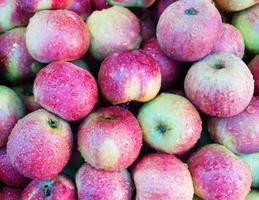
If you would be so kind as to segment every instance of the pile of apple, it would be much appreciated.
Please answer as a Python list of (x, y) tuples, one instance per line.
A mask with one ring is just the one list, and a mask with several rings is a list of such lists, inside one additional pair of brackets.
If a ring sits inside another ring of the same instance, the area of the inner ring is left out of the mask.
[(259, 200), (259, 95), (259, 63), (259, 0), (90, 0), (28, 0), (0, 0), (0, 181), (0, 200), (183, 200)]

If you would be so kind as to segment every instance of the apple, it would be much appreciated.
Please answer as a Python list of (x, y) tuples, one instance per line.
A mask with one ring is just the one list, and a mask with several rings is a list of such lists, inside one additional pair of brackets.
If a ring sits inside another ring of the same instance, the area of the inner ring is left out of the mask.
[(259, 3), (259, 0), (245, 0), (247, 1), (241, 0), (215, 0), (217, 6), (222, 9), (226, 11), (233, 12), (242, 11), (240, 10), (245, 10), (245, 9), (250, 7), (258, 3)]
[(63, 175), (59, 175), (51, 179), (41, 181), (37, 180), (33, 180), (31, 183), (26, 186), (22, 193), (22, 197), (21, 200), (29, 200), (33, 199), (38, 200), (42, 199), (55, 200), (75, 200), (77, 199), (75, 186), (72, 180), (67, 177)]
[(160, 48), (156, 38), (151, 38), (151, 39), (145, 42), (142, 49), (143, 49), (143, 51), (155, 59), (159, 64), (162, 77), (161, 86), (164, 90), (164, 88), (169, 88), (176, 80), (178, 76), (179, 72), (179, 64), (178, 62), (168, 58), (163, 52)]
[(257, 188), (259, 188), (259, 172), (258, 174), (259, 170), (259, 153), (254, 153), (250, 154), (240, 154), (238, 155), (240, 159), (241, 159), (249, 165), (252, 175), (252, 187)]
[(114, 5), (126, 7), (139, 7), (144, 8), (142, 7), (146, 8), (151, 6), (155, 1), (156, 0), (108, 0), (108, 2), (112, 5)]
[(247, 154), (259, 152), (259, 131), (258, 127), (259, 121), (259, 97), (253, 97), (253, 98), (247, 107), (244, 111), (234, 116), (226, 118), (210, 118), (208, 125), (208, 129), (211, 134), (212, 138), (217, 142), (225, 146), (229, 149), (235, 153)]
[(258, 200), (259, 198), (259, 192), (257, 190), (253, 190), (250, 192), (249, 193), (245, 199), (246, 200)]
[(220, 39), (216, 42), (213, 48), (212, 52), (215, 53), (226, 52), (231, 53), (241, 58), (244, 56), (245, 46), (244, 41), (240, 32), (235, 27), (230, 24), (223, 24), (223, 28)]
[(91, 3), (96, 10), (100, 10), (105, 9), (109, 7), (110, 7), (110, 5), (107, 0), (91, 0)]
[(3, 200), (21, 200), (21, 195), (22, 189), (13, 188), (5, 186), (6, 187), (1, 188), (0, 193), (0, 199)]
[(1, 85), (0, 86), (0, 100), (1, 98), (0, 105), (0, 147), (3, 147), (7, 142), (8, 137), (12, 129), (15, 125), (18, 120), (19, 119), (25, 115), (25, 107), (22, 101), (16, 93), (11, 89), (5, 86)]
[(29, 18), (29, 14), (25, 12), (17, 2), (17, 0), (1, 0), (0, 3), (0, 14), (1, 12), (0, 19), (0, 33), (10, 30), (18, 26), (23, 26), (27, 24), (28, 24)]
[(186, 95), (199, 110), (209, 115), (217, 117), (228, 117), (236, 115), (243, 111), (247, 107), (253, 96), (254, 88), (254, 81), (251, 73), (245, 63), (238, 57), (232, 54), (226, 53), (217, 53), (215, 54), (211, 54), (200, 61), (192, 65), (187, 74), (184, 81), (184, 86)]
[(34, 81), (33, 90), (36, 102), (37, 102), (44, 108), (56, 114), (65, 120), (74, 121), (80, 120), (90, 113), (97, 101), (98, 91), (96, 82), (93, 76), (87, 71), (69, 62), (60, 61), (58, 62), (54, 62), (48, 65), (41, 70)]
[(64, 168), (67, 163), (72, 152), (72, 147), (73, 143), (72, 134), (69, 124), (56, 116), (42, 109), (40, 109), (29, 114), (20, 120), (18, 122), (13, 129), (8, 139), (7, 148), (7, 155), (11, 163), (16, 170), (23, 175), (32, 179), (40, 180), (53, 178)]
[(26, 185), (29, 181), (29, 179), (28, 179), (22, 175), (12, 166), (10, 161), (6, 153), (6, 147), (2, 147), (1, 149), (0, 147), (0, 181), (4, 183), (9, 186), (16, 187), (22, 187)]
[(85, 54), (88, 49), (90, 40), (88, 29), (83, 20), (78, 15), (71, 11), (65, 10), (45, 10), (36, 13), (30, 20), (26, 33), (26, 44), (29, 52), (32, 57), (36, 60), (43, 63), (48, 63), (61, 60), (66, 61), (75, 60), (81, 58)]
[(12, 83), (15, 83), (19, 81), (25, 81), (30, 78), (34, 76), (40, 69), (41, 65), (32, 58), (29, 53), (26, 46), (25, 41), (25, 36), (26, 28), (15, 28), (5, 33), (0, 35), (0, 71), (4, 79)]
[(160, 199), (169, 200), (192, 200), (194, 192), (192, 180), (190, 173), (186, 164), (182, 162), (173, 155), (158, 153), (152, 153), (144, 156), (138, 160), (133, 168), (132, 176), (136, 187), (136, 200), (156, 200)]
[(232, 24), (239, 30), (243, 37), (245, 42), (246, 49), (251, 52), (257, 54), (259, 53), (259, 39), (258, 41), (259, 35), (258, 23), (259, 17), (259, 4), (258, 4), (243, 11), (235, 13), (232, 19)]
[(109, 54), (114, 52), (133, 49), (138, 48), (141, 42), (140, 24), (139, 20), (129, 9), (121, 7), (113, 6), (113, 7), (101, 10), (102, 11), (94, 11), (87, 19), (87, 25), (89, 29), (91, 39), (90, 46), (90, 51), (93, 56), (98, 60), (102, 60)]
[(110, 172), (93, 168), (85, 163), (78, 171), (76, 175), (76, 183), (78, 194), (78, 198), (81, 200), (131, 200), (133, 189), (133, 184), (129, 172), (126, 170), (115, 172)]
[(238, 200), (244, 200), (250, 189), (252, 181), (251, 172), (248, 165), (225, 147), (217, 144), (211, 144), (205, 146), (201, 148), (191, 156), (187, 162), (191, 173), (194, 186), (195, 194), (199, 197), (203, 199), (216, 200), (224, 200), (229, 199)]
[(117, 104), (124, 103), (131, 101), (135, 101), (144, 102), (148, 101), (154, 98), (158, 93), (160, 89), (161, 85), (161, 76), (160, 67), (158, 63), (150, 56), (140, 50), (134, 50), (130, 51), (124, 51), (111, 54), (102, 62), (98, 75), (98, 79), (101, 91), (105, 98), (113, 104)]
[(184, 61), (195, 61), (202, 58), (208, 54), (212, 51), (214, 45), (218, 39), (218, 36), (222, 29), (222, 22), (221, 17), (219, 12), (210, 0), (200, 1), (181, 0), (173, 3), (167, 7), (160, 17), (157, 26), (157, 36), (158, 42), (161, 48), (167, 56), (175, 60)]
[(144, 134), (144, 141), (157, 150), (168, 153), (176, 154), (180, 154), (184, 153), (194, 146), (200, 136), (202, 128), (201, 126), (202, 122), (198, 112), (192, 104), (185, 98), (181, 96), (168, 93), (162, 93), (155, 98), (151, 101), (143, 105), (140, 110), (138, 115), (138, 119)]
[(255, 81), (255, 89), (254, 91), (255, 95), (259, 95), (259, 54), (257, 55), (252, 59), (248, 65), (249, 68), (252, 74)]
[(96, 111), (87, 116), (87, 117), (80, 126), (78, 134), (78, 147), (81, 154), (87, 163), (94, 167), (98, 169), (102, 169), (110, 171), (118, 171), (124, 169), (128, 167), (135, 161), (139, 154), (142, 144), (142, 131), (138, 122), (134, 115), (127, 110), (123, 108), (113, 106), (111, 107), (104, 108)]
[(13, 89), (20, 97), (22, 100), (25, 106), (27, 112), (29, 113), (37, 110), (41, 108), (42, 108), (35, 100), (33, 93), (33, 89), (31, 84), (20, 84), (22, 85), (15, 86)]

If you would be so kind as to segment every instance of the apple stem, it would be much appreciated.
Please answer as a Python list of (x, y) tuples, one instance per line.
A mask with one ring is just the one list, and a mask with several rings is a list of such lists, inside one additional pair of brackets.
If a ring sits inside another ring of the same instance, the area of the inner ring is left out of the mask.
[(49, 197), (51, 194), (51, 192), (48, 186), (49, 185), (44, 185), (44, 190), (43, 188), (44, 195), (45, 197)]
[(58, 127), (57, 122), (56, 120), (52, 119), (48, 119), (48, 123), (51, 128), (56, 129)]

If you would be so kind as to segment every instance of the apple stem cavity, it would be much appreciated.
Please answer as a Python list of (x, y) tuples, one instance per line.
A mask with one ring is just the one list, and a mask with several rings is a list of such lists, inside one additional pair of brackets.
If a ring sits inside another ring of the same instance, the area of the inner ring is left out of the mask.
[(195, 8), (192, 8), (185, 10), (185, 14), (187, 15), (194, 16), (192, 15), (197, 15), (198, 13), (198, 12)]
[(223, 69), (224, 67), (224, 65), (219, 63), (218, 63), (214, 65), (213, 64), (213, 68), (218, 69)]
[(52, 118), (48, 119), (48, 124), (51, 128), (56, 129), (58, 127), (57, 120), (51, 119)]
[(165, 134), (165, 133), (167, 130), (166, 126), (165, 126), (161, 124), (158, 126), (158, 130), (162, 133), (160, 134)]

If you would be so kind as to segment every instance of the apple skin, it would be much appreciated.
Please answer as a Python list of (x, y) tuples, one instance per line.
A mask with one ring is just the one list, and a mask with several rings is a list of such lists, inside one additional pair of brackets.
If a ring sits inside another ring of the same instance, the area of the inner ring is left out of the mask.
[(89, 0), (73, 0), (69, 3), (71, 4), (65, 8), (76, 13), (80, 16), (85, 20), (90, 14), (92, 10), (91, 3), (91, 1)]
[(157, 20), (159, 19), (161, 15), (168, 6), (174, 2), (179, 1), (177, 0), (158, 0), (155, 2), (154, 9), (154, 14)]
[(91, 0), (91, 3), (95, 9), (96, 10), (100, 10), (108, 8), (111, 6), (108, 2), (107, 0)]
[(97, 101), (98, 91), (97, 84), (93, 76), (87, 71), (71, 63), (60, 61), (58, 62), (54, 62), (48, 65), (41, 70), (38, 74), (34, 82), (33, 88), (33, 92), (35, 96), (35, 100), (43, 107), (52, 112), (56, 114), (62, 118), (69, 121), (75, 121), (79, 120), (83, 118), (90, 113)]
[(251, 73), (245, 63), (238, 57), (232, 54), (226, 53), (215, 53), (217, 54), (212, 54), (206, 57), (202, 60), (192, 65), (187, 74), (184, 81), (184, 86), (186, 95), (199, 110), (209, 115), (217, 117), (228, 117), (236, 115), (243, 111), (247, 107), (253, 96), (254, 88), (254, 81)]
[(76, 188), (72, 180), (71, 180), (67, 177), (63, 175), (58, 175), (60, 176), (55, 177), (52, 179), (40, 181), (36, 180), (34, 180), (29, 184), (26, 186), (22, 193), (22, 197), (21, 200), (40, 200), (44, 199), (53, 200), (75, 200), (77, 199), (76, 192)]
[(178, 76), (179, 72), (179, 62), (173, 60), (168, 58), (163, 52), (160, 48), (156, 38), (152, 38), (143, 44), (143, 51), (152, 57), (157, 61), (160, 66), (160, 69), (162, 77), (161, 86), (163, 89), (168, 88), (174, 83)]
[(29, 179), (20, 174), (11, 164), (11, 163), (6, 153), (6, 147), (2, 147), (1, 149), (0, 147), (0, 181), (4, 183), (9, 186), (16, 187), (22, 187), (26, 185), (29, 181)]
[(176, 154), (180, 154), (184, 153), (194, 146), (200, 136), (202, 128), (201, 126), (202, 122), (198, 112), (192, 104), (185, 98), (181, 96), (168, 93), (162, 93), (155, 98), (151, 101), (143, 105), (140, 110), (138, 115), (138, 119), (144, 134), (144, 141), (157, 150), (168, 153)]
[(119, 171), (128, 167), (135, 161), (139, 154), (142, 144), (142, 131), (138, 122), (136, 118), (129, 111), (125, 109), (120, 107), (113, 106), (111, 107), (104, 108), (96, 111), (91, 114), (84, 120), (79, 129), (78, 136), (78, 147), (81, 154), (87, 163), (94, 167), (98, 169), (102, 169), (110, 171)]
[(15, 83), (19, 81), (24, 81), (34, 76), (40, 69), (41, 65), (32, 58), (29, 53), (26, 46), (25, 41), (25, 36), (26, 28), (15, 28), (1, 35), (0, 36), (0, 47), (1, 45), (0, 54), (0, 71), (4, 79), (12, 83)]
[(252, 187), (255, 188), (259, 188), (259, 173), (258, 175), (259, 169), (259, 153), (253, 153), (251, 154), (239, 154), (238, 157), (248, 164), (250, 168), (252, 175)]
[(19, 3), (23, 10), (25, 10), (27, 12), (36, 12), (42, 10), (44, 10), (49, 9), (47, 10), (56, 9), (65, 9), (69, 4), (71, 0), (36, 0), (18, 0)]
[(158, 153), (152, 153), (144, 156), (137, 161), (133, 169), (132, 174), (133, 178), (136, 188), (136, 200), (156, 200), (160, 199), (173, 200), (192, 200), (194, 192), (193, 185), (190, 173), (186, 164), (182, 162), (173, 155)]
[(252, 53), (258, 54), (259, 52), (259, 39), (258, 41), (259, 35), (258, 23), (259, 17), (259, 4), (258, 4), (243, 11), (237, 13), (233, 15), (232, 22), (233, 25), (239, 30), (243, 37), (245, 42), (246, 49)]
[(160, 46), (166, 55), (172, 59), (180, 61), (195, 61), (205, 56), (211, 52), (213, 47), (219, 36), (218, 36), (222, 29), (222, 24), (221, 15), (211, 1), (208, 0), (204, 1), (197, 1), (181, 0), (173, 3), (167, 7), (160, 17), (157, 26), (157, 39)]
[(29, 114), (20, 120), (18, 122), (13, 129), (8, 139), (7, 148), (7, 155), (9, 158), (11, 163), (16, 170), (23, 175), (32, 179), (40, 180), (53, 178), (64, 168), (68, 161), (72, 152), (73, 139), (71, 129), (68, 123), (43, 109), (41, 109)]
[(25, 107), (22, 101), (16, 93), (11, 89), (5, 86), (1, 85), (0, 86), (0, 100), (1, 98), (0, 105), (0, 111), (1, 109), (0, 116), (0, 147), (2, 147), (7, 144), (8, 137), (12, 129), (15, 125), (18, 120), (19, 119), (25, 115)]
[(249, 193), (245, 199), (246, 200), (258, 200), (259, 198), (259, 192), (255, 190), (253, 190), (250, 192)]
[(232, 151), (232, 152), (237, 153), (246, 154), (259, 152), (259, 131), (258, 127), (259, 121), (259, 97), (253, 97), (253, 98), (247, 107), (244, 111), (234, 116), (226, 118), (210, 118), (208, 125), (208, 129), (213, 139), (217, 142), (223, 145)]
[[(43, 63), (48, 63), (61, 60), (64, 61), (68, 61), (75, 60), (81, 58), (85, 54), (88, 49), (90, 40), (88, 29), (83, 20), (78, 15), (71, 11), (65, 10), (44, 10), (36, 13), (30, 20), (26, 33), (26, 44), (29, 52), (32, 57), (36, 60)], [(44, 27), (44, 30), (41, 28)]]
[(244, 200), (246, 196), (250, 190), (252, 179), (250, 169), (248, 165), (225, 147), (217, 144), (210, 144), (201, 148), (191, 156), (187, 162), (191, 173), (194, 186), (195, 194), (199, 197), (206, 200), (225, 200), (227, 199)]
[(259, 54), (257, 55), (252, 59), (248, 65), (249, 68), (252, 74), (255, 81), (255, 86), (254, 91), (255, 95), (259, 95)]
[(29, 14), (24, 11), (17, 2), (17, 0), (1, 0), (0, 7), (0, 14), (1, 12), (0, 21), (0, 33), (10, 30), (18, 26), (23, 26), (27, 24), (28, 24), (29, 18), (30, 17)]
[(78, 194), (78, 198), (81, 200), (131, 200), (133, 189), (133, 184), (130, 175), (127, 170), (123, 170), (118, 172), (110, 172), (93, 168), (85, 163), (78, 171), (76, 175), (76, 183)]
[(252, 6), (258, 3), (259, 3), (259, 0), (245, 0), (247, 1), (241, 0), (214, 0), (217, 6), (222, 9), (226, 11), (233, 12), (235, 12), (243, 10)]
[(112, 5), (127, 7), (135, 7), (146, 8), (151, 6), (155, 1), (156, 0), (106, 0)]
[(231, 53), (241, 58), (244, 56), (245, 47), (244, 40), (242, 37), (241, 33), (235, 27), (230, 24), (223, 24), (223, 28), (220, 39), (216, 42), (212, 51), (214, 53), (226, 52)]
[(141, 35), (140, 24), (139, 20), (129, 9), (121, 7), (113, 6), (113, 7), (101, 10), (102, 11), (95, 11), (88, 17), (87, 21), (87, 25), (89, 29), (91, 39), (90, 48), (90, 52), (95, 58), (99, 60), (103, 60), (108, 54), (119, 51), (136, 49), (140, 46), (141, 40)]
[(130, 51), (124, 51), (116, 53), (110, 54), (102, 63), (99, 71), (98, 78), (99, 83), (102, 93), (107, 100), (113, 104), (117, 104), (124, 103), (131, 101), (135, 101), (144, 102), (148, 101), (152, 99), (156, 96), (160, 89), (161, 85), (161, 76), (160, 67), (158, 63), (150, 56), (140, 50), (134, 50)]
[(0, 199), (3, 200), (21, 200), (21, 197), (22, 189), (13, 188), (5, 186), (6, 187), (1, 188), (0, 193)]

